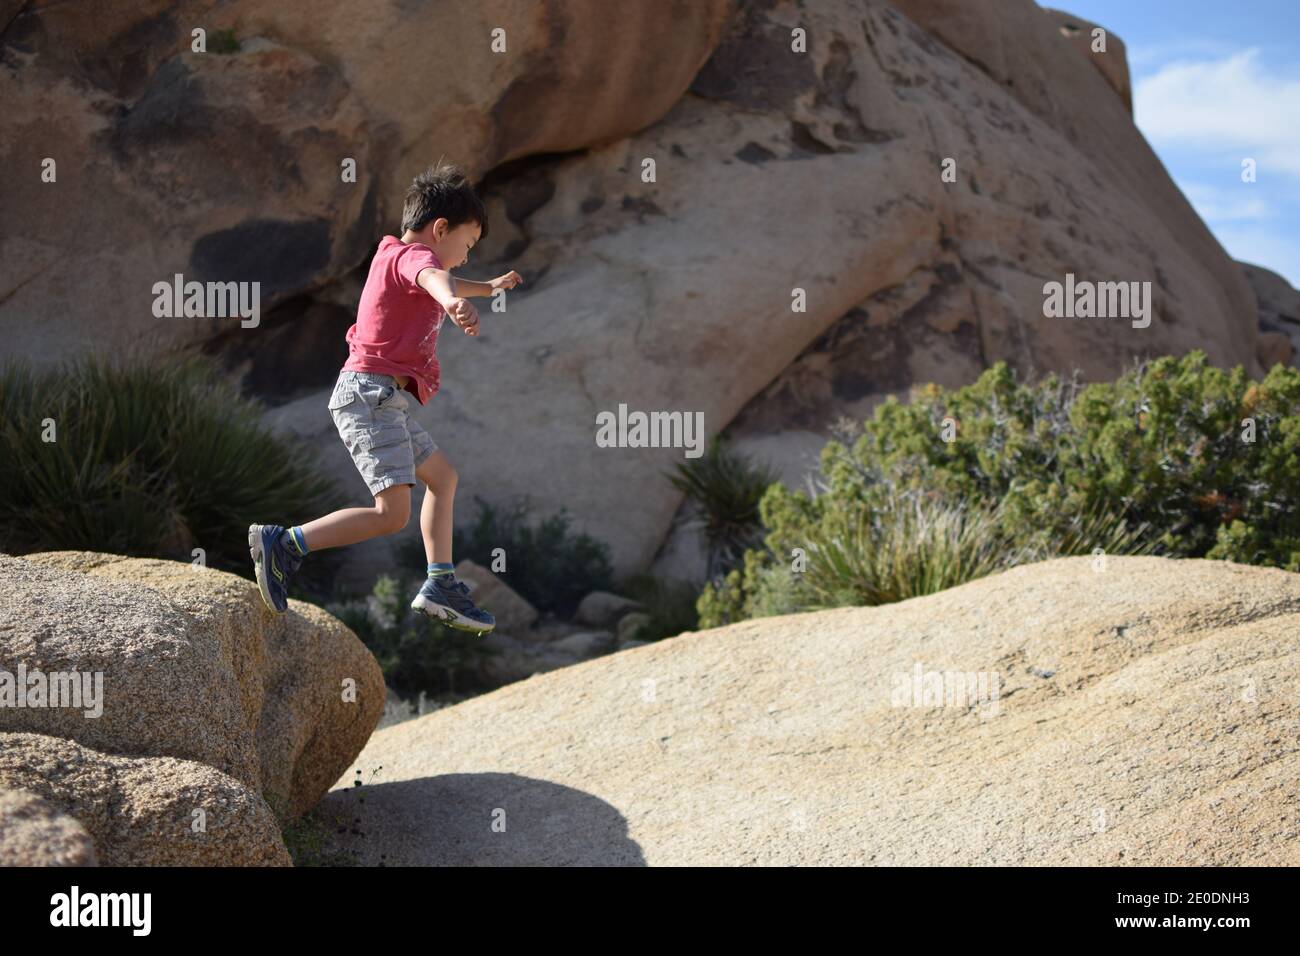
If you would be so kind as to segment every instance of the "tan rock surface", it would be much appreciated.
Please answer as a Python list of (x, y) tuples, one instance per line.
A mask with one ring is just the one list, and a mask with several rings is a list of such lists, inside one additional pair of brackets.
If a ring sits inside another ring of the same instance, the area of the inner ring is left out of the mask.
[(378, 663), (349, 629), (318, 607), (292, 599), (286, 615), (274, 615), (263, 606), (255, 584), (238, 576), (185, 563), (76, 552), (51, 552), (16, 558), (0, 555), (0, 666), (13, 673), (17, 666), (103, 675), (103, 715), (94, 717), (70, 707), (0, 708), (0, 731), (24, 731), (68, 738), (105, 753), (138, 756), (170, 756), (214, 766), (264, 797), (287, 820), (297, 817), (315, 803), (355, 757), (383, 713), (385, 690)]
[[(334, 848), (391, 864), (831, 864), (1296, 865), (1299, 861), (1300, 724), (1293, 694), (1300, 676), (1300, 575), (1224, 562), (1111, 557), (1102, 573), (1082, 556), (1023, 566), (945, 592), (879, 608), (852, 608), (756, 620), (666, 640), (526, 680), (376, 734), (355, 763), (365, 774), (382, 765), (373, 785), (352, 790), (340, 783), (318, 808), (325, 818), (359, 819), (361, 835), (334, 836)], [(918, 663), (925, 671), (997, 674), (999, 694), (971, 706), (894, 706), (899, 676), (908, 684)]]
[[(166, 757), (134, 758), (108, 755), (65, 739), (26, 733), (0, 733), (0, 788), (21, 789), (37, 795), (67, 818), (73, 818), (92, 841), (99, 866), (291, 866), (275, 816), (258, 793), (206, 764)], [(35, 853), (49, 853), (59, 848), (59, 842), (44, 843)], [(0, 848), (0, 864), (11, 862), (5, 845)]]
[(92, 840), (82, 825), (39, 796), (24, 790), (0, 790), (0, 866), (93, 866), (97, 864)]

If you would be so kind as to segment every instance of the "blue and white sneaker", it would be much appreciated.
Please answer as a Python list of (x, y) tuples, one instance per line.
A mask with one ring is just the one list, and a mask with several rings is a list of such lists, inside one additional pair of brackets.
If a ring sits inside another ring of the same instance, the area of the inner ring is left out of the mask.
[(251, 524), (249, 529), (248, 538), (257, 581), (261, 595), (267, 607), (273, 611), (281, 613), (287, 611), (288, 603), (287, 589), (290, 578), (298, 569), (304, 559), (281, 543), (281, 537), (285, 530), (284, 526)]
[(484, 635), (495, 627), (495, 620), (492, 614), (477, 607), (469, 597), (469, 588), (465, 583), (455, 579), (453, 574), (443, 574), (428, 578), (411, 604), (411, 608), (441, 621), (448, 626)]

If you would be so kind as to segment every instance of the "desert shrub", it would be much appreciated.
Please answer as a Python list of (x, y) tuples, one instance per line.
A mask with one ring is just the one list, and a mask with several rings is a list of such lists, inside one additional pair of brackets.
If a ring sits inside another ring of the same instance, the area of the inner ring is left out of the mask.
[[(253, 522), (301, 523), (340, 506), (331, 482), (316, 473), (302, 447), (264, 426), (261, 405), (243, 397), (207, 360), (192, 358), (172, 362), (112, 363), (91, 357), (39, 370), (13, 360), (0, 369), (0, 549), (17, 554), (66, 548), (191, 561), (193, 548), (203, 548), (206, 565), (252, 577), (246, 529)], [(331, 563), (318, 560), (303, 564), (303, 582)]]
[[(1209, 365), (1202, 352), (1137, 364), (1113, 383), (1080, 384), (1051, 374), (1035, 385), (1019, 384), (1005, 362), (990, 368), (973, 384), (951, 392), (934, 385), (918, 386), (907, 404), (889, 398), (854, 435), (829, 441), (822, 454), (818, 495), (771, 485), (760, 502), (766, 545), (724, 580), (706, 585), (699, 604), (702, 628), (749, 616), (783, 592), (796, 609), (895, 600), (969, 580), (1010, 564), (1102, 549), (1111, 554), (1147, 553), (1228, 560), (1300, 569), (1300, 371), (1276, 365), (1262, 382), (1250, 382), (1240, 367), (1227, 372)], [(808, 559), (807, 570), (785, 583), (798, 548)]]

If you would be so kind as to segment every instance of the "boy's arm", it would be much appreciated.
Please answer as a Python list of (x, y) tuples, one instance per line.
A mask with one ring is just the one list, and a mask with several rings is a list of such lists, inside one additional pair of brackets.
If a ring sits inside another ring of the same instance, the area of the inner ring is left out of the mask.
[(509, 289), (522, 283), (522, 279), (517, 272), (511, 272), (488, 282), (480, 282), (464, 279), (457, 279), (449, 271), (426, 267), (419, 272), (416, 278), (417, 283), (439, 302), (445, 308), (451, 298), (467, 298), (477, 296), (491, 296), (498, 288)]
[(494, 290), (492, 284), (485, 282), (480, 282), (463, 279), (454, 279), (456, 292), (462, 297), (485, 296), (489, 296), (493, 294)]
[(463, 287), (466, 283), (457, 283), (453, 276), (447, 271), (428, 267), (421, 270), (416, 277), (417, 284), (423, 288), (445, 309), (450, 300), (457, 297), (458, 287)]
[(490, 283), (455, 278), (449, 271), (429, 267), (421, 270), (417, 277), (417, 283), (445, 307), (447, 299), (458, 297), (489, 296), (495, 291)]

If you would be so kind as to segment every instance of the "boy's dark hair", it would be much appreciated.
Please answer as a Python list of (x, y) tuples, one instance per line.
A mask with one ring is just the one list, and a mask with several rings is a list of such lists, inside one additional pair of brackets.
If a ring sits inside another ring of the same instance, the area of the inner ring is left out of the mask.
[(487, 213), (484, 205), (459, 167), (441, 159), (416, 177), (406, 192), (402, 222), (403, 230), (417, 231), (438, 218), (446, 218), (452, 230), (467, 222), (477, 222), (481, 228), (480, 242), (488, 236)]

